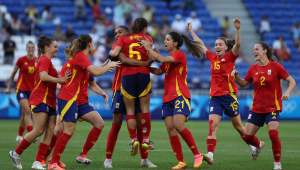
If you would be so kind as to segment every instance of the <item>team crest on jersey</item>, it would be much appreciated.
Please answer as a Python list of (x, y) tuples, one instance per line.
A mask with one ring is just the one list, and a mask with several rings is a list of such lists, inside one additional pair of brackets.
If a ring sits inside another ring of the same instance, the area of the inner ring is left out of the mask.
[(120, 103), (116, 103), (116, 108), (119, 108), (120, 107)]
[(214, 111), (213, 110), (213, 107), (210, 107), (210, 112)]
[(249, 114), (248, 119), (251, 119), (252, 115), (253, 114)]
[(225, 58), (224, 58), (220, 60), (223, 62), (225, 62)]
[(28, 63), (26, 62), (23, 64), (28, 65)]
[(67, 63), (67, 67), (70, 67), (70, 63)]
[(23, 93), (20, 93), (20, 97), (23, 98), (24, 98), (24, 97)]
[(258, 72), (256, 72), (255, 75), (258, 75)]
[(271, 75), (271, 70), (268, 70), (268, 75)]
[(75, 119), (77, 119), (78, 115), (78, 113), (75, 113)]

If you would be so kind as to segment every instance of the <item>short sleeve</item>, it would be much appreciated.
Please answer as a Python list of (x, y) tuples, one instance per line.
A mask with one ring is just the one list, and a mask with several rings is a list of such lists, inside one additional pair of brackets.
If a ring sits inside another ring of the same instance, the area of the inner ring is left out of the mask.
[(114, 50), (116, 46), (116, 45), (115, 43), (112, 47), (112, 50)]
[(51, 65), (51, 61), (48, 59), (44, 57), (41, 57), (38, 62), (39, 62), (39, 67), (38, 72), (45, 71), (48, 73), (49, 73)]
[(183, 57), (184, 59), (185, 55), (183, 52), (179, 51), (174, 53), (170, 56), (174, 58), (175, 62), (175, 64), (179, 64), (183, 62)]
[(247, 75), (243, 78), (250, 83), (254, 82), (253, 81), (252, 72), (252, 68), (254, 67), (250, 67), (250, 68), (247, 73)]
[(160, 67), (160, 69), (164, 72), (166, 72), (165, 65), (166, 67), (166, 64), (162, 64)]
[[(77, 59), (77, 64), (80, 68), (84, 70), (85, 69), (89, 66), (92, 65), (92, 64), (86, 55), (82, 55), (77, 57), (81, 57)], [(81, 60), (78, 60), (79, 59)]]
[(235, 56), (231, 50), (228, 54), (230, 55), (228, 57), (229, 61), (236, 62), (234, 61), (238, 58), (239, 54)]
[(22, 64), (21, 58), (19, 58), (16, 63), (16, 64), (19, 68), (23, 65)]
[(289, 75), (289, 74), (282, 65), (278, 64), (277, 68), (279, 69), (278, 72), (278, 78), (285, 80)]
[(217, 55), (212, 52), (208, 50), (206, 52), (206, 59), (210, 61), (212, 61), (215, 57)]
[(122, 49), (124, 46), (123, 40), (125, 38), (122, 36), (120, 36), (116, 44), (116, 46), (120, 46)]
[(91, 81), (91, 82), (95, 80), (94, 77), (95, 76), (90, 76), (89, 81)]

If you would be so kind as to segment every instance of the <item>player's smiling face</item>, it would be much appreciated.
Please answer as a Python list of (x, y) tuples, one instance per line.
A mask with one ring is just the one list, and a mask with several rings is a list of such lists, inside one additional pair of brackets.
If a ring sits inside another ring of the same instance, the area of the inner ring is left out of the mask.
[(166, 37), (165, 42), (164, 40), (165, 49), (164, 47), (165, 51), (170, 51), (174, 48), (176, 48), (177, 42), (174, 42), (174, 41), (171, 35), (167, 34)]
[(45, 47), (45, 51), (49, 53), (47, 54), (49, 54), (53, 57), (56, 57), (56, 54), (58, 50), (59, 52), (57, 42), (56, 41), (52, 41), (52, 42), (49, 47), (47, 46)]
[(28, 55), (33, 56), (35, 51), (35, 45), (31, 43), (29, 45), (28, 43), (26, 50), (28, 54)]
[(267, 50), (265, 49), (264, 51), (263, 49), (261, 45), (262, 44), (255, 44), (253, 52), (254, 58), (255, 56), (255, 61), (260, 61), (265, 55), (266, 57)]
[(225, 43), (224, 40), (220, 39), (217, 39), (215, 43), (215, 50), (218, 57), (223, 57), (225, 55), (226, 51), (228, 48)]
[(120, 27), (116, 29), (115, 32), (115, 37), (117, 41), (118, 39), (118, 38), (126, 33), (126, 31), (122, 28)]

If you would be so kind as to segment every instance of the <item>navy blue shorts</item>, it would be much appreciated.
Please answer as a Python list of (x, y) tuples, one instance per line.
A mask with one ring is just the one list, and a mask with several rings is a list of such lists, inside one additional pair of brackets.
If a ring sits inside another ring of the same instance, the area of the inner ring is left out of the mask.
[(247, 122), (248, 122), (260, 127), (263, 127), (264, 123), (268, 124), (268, 123), (272, 121), (276, 121), (280, 122), (280, 111), (276, 111), (268, 113), (265, 113), (261, 114), (250, 111), (248, 117)]
[(16, 93), (16, 97), (18, 101), (22, 100), (23, 99), (27, 99), (28, 101), (31, 93), (31, 91), (24, 91), (18, 90)]
[(58, 99), (58, 108), (60, 116), (60, 120), (63, 121), (67, 122), (71, 121), (73, 122), (77, 122), (78, 116), (78, 109), (77, 102), (73, 100), (67, 101), (60, 99)]
[(91, 106), (92, 105), (88, 102), (85, 103), (80, 105), (78, 105), (78, 120), (81, 121), (82, 121), (81, 117), (86, 114), (90, 112), (95, 111), (95, 109)]
[(57, 111), (53, 108), (49, 106), (44, 103), (40, 103), (39, 105), (30, 105), (31, 109), (31, 112), (44, 112), (48, 114), (48, 116), (57, 115), (56, 112)]
[[(125, 104), (123, 98), (123, 96), (121, 96), (121, 92), (116, 90), (115, 89), (112, 99), (111, 109), (113, 113), (119, 113), (127, 115), (125, 114), (127, 114)], [(140, 113), (141, 113), (141, 110), (139, 98), (136, 98), (135, 101), (135, 114)]]
[(235, 117), (239, 115), (240, 113), (239, 108), (239, 104), (238, 102), (235, 94), (227, 94), (229, 95), (219, 96), (212, 96), (209, 103), (209, 114), (216, 114), (222, 116), (224, 111), (224, 114), (230, 117)]
[(151, 85), (150, 76), (146, 74), (139, 73), (137, 74), (129, 75), (122, 77), (121, 84), (121, 95), (129, 99), (132, 99), (145, 96), (149, 93), (151, 93)]
[(173, 116), (177, 114), (181, 114), (186, 116), (187, 117), (186, 121), (187, 121), (189, 114), (190, 116), (191, 110), (190, 99), (188, 99), (182, 96), (180, 96), (175, 99), (166, 103), (163, 103), (162, 110), (162, 119), (163, 119), (168, 116)]

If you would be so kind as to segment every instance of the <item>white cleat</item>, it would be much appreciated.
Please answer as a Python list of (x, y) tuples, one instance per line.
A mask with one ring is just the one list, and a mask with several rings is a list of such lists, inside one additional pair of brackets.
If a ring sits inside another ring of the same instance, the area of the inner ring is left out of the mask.
[(209, 165), (210, 163), (210, 165), (214, 163), (213, 154), (212, 152), (208, 152), (207, 154), (203, 154), (203, 160), (207, 162)]
[(252, 158), (253, 160), (257, 160), (259, 156), (261, 150), (265, 145), (266, 144), (262, 141), (260, 141), (260, 143), (259, 147), (256, 147), (256, 148), (252, 154)]
[(44, 170), (46, 169), (42, 166), (41, 162), (37, 161), (35, 161), (32, 165), (32, 167), (30, 168), (35, 169)]
[(31, 143), (36, 143), (38, 140), (38, 138), (37, 138)]
[(104, 168), (113, 168), (112, 164), (112, 160), (110, 159), (105, 159), (104, 166), (103, 164)]
[(76, 159), (76, 160), (78, 163), (82, 163), (88, 165), (92, 163), (92, 161), (85, 156), (79, 155)]
[(249, 149), (251, 153), (252, 156), (254, 152), (255, 152), (256, 148), (255, 146), (248, 144)]
[(155, 165), (147, 159), (142, 159), (141, 162), (140, 166), (143, 167), (154, 168), (158, 167)]
[(274, 162), (274, 169), (282, 169), (282, 167), (280, 162)]
[(11, 158), (13, 163), (16, 168), (21, 169), (22, 169), (22, 166), (20, 160), (20, 155), (18, 154), (14, 151), (10, 151), (9, 153), (9, 157)]
[(22, 139), (23, 141), (23, 136), (17, 136), (16, 141), (19, 143), (21, 143)]

